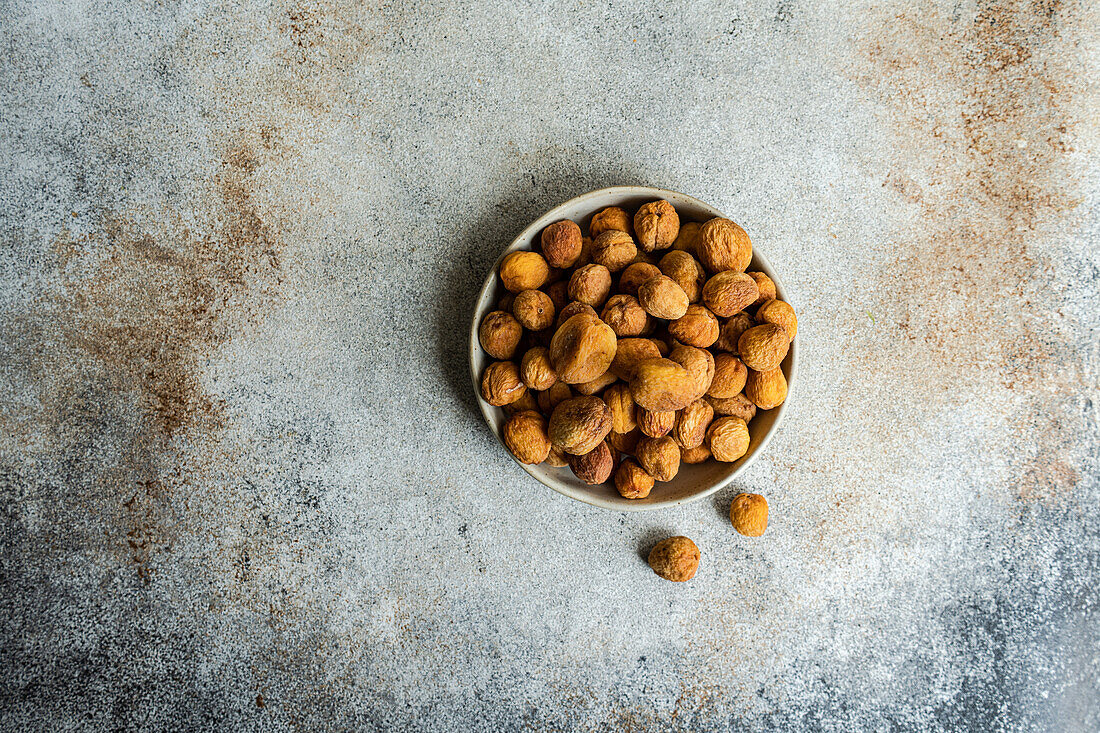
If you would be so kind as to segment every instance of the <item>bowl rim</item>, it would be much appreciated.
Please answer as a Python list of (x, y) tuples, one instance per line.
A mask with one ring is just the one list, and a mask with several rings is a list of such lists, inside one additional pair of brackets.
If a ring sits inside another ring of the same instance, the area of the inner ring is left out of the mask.
[[(629, 503), (628, 499), (607, 498), (575, 489), (566, 485), (553, 485), (534, 472), (533, 467), (522, 463), (513, 455), (494, 426), (490, 410), (500, 410), (485, 401), (480, 392), (480, 375), (477, 368), (477, 350), (480, 344), (478, 333), (482, 315), (481, 306), (495, 282), (501, 261), (513, 251), (547, 225), (564, 217), (561, 211), (584, 204), (587, 200), (609, 196), (627, 197), (652, 196), (656, 199), (666, 199), (675, 205), (677, 200), (689, 203), (718, 217), (726, 217), (717, 208), (692, 196), (674, 190), (643, 186), (612, 186), (588, 191), (552, 207), (528, 225), (503, 248), (491, 267), (475, 300), (468, 337), (468, 364), (474, 394), (486, 425), (509, 457), (538, 482), (560, 494), (589, 505), (614, 511), (631, 512), (664, 509), (700, 501), (718, 492), (730, 484), (763, 453), (779, 429), (789, 406), (797, 373), (798, 359), (797, 336), (792, 340), (789, 355), (790, 359), (787, 377), (788, 393), (784, 402), (777, 408), (773, 423), (750, 455), (728, 475), (707, 488), (688, 496), (660, 501)], [(777, 297), (789, 303), (786, 291), (767, 258), (754, 244), (753, 257), (776, 286)], [(610, 202), (606, 206), (618, 205)]]

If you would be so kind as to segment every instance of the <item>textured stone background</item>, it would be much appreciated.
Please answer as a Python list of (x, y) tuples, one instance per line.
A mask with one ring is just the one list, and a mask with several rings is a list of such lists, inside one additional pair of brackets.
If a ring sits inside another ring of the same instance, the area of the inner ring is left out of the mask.
[[(1, 5), (0, 421), (2, 726), (6, 729), (176, 728), (687, 729), (731, 728), (1093, 730), (1100, 726), (1100, 462), (1097, 449), (1100, 354), (1098, 6), (1075, 2), (895, 4), (786, 1), (750, 4), (438, 3), (112, 1), (8, 0)], [(571, 502), (534, 483), (501, 450), (478, 416), (465, 369), (467, 314), (486, 270), (512, 235), (549, 206), (588, 189), (627, 182), (677, 188), (714, 204), (742, 223), (783, 275), (799, 314), (803, 361), (791, 411), (779, 436), (736, 487), (768, 495), (773, 519), (763, 540), (736, 537), (724, 516), (731, 496), (656, 514), (618, 515)], [(682, 587), (658, 581), (639, 554), (664, 532), (692, 535), (704, 553), (698, 578)]]

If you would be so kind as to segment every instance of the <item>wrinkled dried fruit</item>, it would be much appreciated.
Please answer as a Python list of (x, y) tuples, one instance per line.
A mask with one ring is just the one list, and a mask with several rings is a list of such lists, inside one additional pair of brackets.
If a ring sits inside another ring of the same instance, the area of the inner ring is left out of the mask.
[(691, 304), (688, 308), (684, 316), (668, 324), (668, 330), (671, 336), (683, 344), (701, 348), (708, 348), (718, 339), (720, 328), (718, 320), (707, 308), (697, 304)]
[(701, 399), (693, 402), (681, 410), (676, 415), (676, 422), (671, 435), (682, 448), (696, 448), (704, 443), (707, 429), (714, 417), (714, 409), (705, 401)]
[(704, 303), (719, 317), (730, 317), (750, 306), (756, 299), (759, 293), (756, 281), (745, 273), (729, 271), (724, 271), (716, 274), (709, 279), (703, 288), (702, 295)]
[(766, 499), (759, 494), (741, 493), (734, 497), (730, 510), (730, 520), (736, 531), (745, 536), (756, 537), (763, 535), (767, 527), (768, 513), (768, 505)]
[(745, 394), (757, 407), (764, 410), (773, 409), (785, 401), (787, 394), (787, 384), (785, 376), (779, 367), (763, 372), (750, 369), (746, 380)]
[(530, 411), (538, 412), (538, 405), (532, 390), (528, 389), (521, 398), (513, 402), (503, 406), (503, 411), (510, 416), (521, 412)]
[(650, 314), (658, 318), (673, 320), (680, 318), (687, 312), (689, 301), (687, 294), (675, 281), (663, 274), (652, 278), (641, 285), (638, 290), (638, 300), (642, 307)]
[(738, 354), (738, 343), (741, 335), (755, 324), (752, 318), (747, 313), (738, 313), (723, 323), (721, 327), (719, 337), (715, 344), (716, 348), (734, 354)]
[(668, 201), (659, 200), (641, 205), (634, 218), (634, 228), (641, 248), (647, 252), (671, 247), (679, 232), (680, 225), (678, 215), (674, 208)]
[(750, 307), (759, 305), (768, 300), (777, 298), (777, 292), (775, 284), (767, 275), (762, 272), (747, 272), (746, 274), (754, 279), (758, 288), (758, 295), (756, 300), (752, 303)]
[(611, 230), (621, 231), (632, 235), (633, 231), (632, 220), (629, 214), (623, 208), (613, 206), (605, 208), (593, 215), (589, 228), (590, 236), (594, 239), (604, 232)]
[(549, 265), (539, 253), (528, 251), (517, 251), (509, 254), (502, 260), (500, 267), (500, 277), (506, 289), (514, 293), (540, 288), (550, 279)]
[(664, 255), (659, 262), (658, 266), (662, 273), (677, 282), (688, 296), (689, 302), (694, 303), (698, 302), (702, 296), (703, 286), (706, 281), (706, 274), (701, 264), (697, 262), (691, 254), (683, 251), (673, 250)]
[(768, 371), (779, 367), (788, 352), (790, 340), (786, 331), (780, 326), (770, 323), (766, 323), (749, 329), (742, 334), (738, 343), (739, 354), (741, 359), (748, 368), (760, 371)]
[(574, 266), (581, 254), (583, 237), (580, 228), (575, 222), (568, 220), (562, 220), (548, 225), (540, 235), (540, 245), (544, 259), (553, 270), (564, 271)]
[(595, 316), (582, 313), (572, 317), (561, 325), (552, 338), (549, 350), (550, 360), (559, 379), (568, 384), (580, 384), (594, 379), (607, 371), (616, 353), (617, 339), (612, 329)]
[(568, 294), (568, 282), (564, 280), (550, 284), (544, 289), (554, 306), (555, 311), (559, 311), (569, 303)]
[(558, 381), (546, 390), (538, 394), (537, 399), (540, 411), (545, 415), (549, 416), (560, 402), (575, 396), (569, 386), (562, 382)]
[(600, 398), (592, 396), (583, 396), (564, 400), (554, 409), (549, 422), (548, 432), (551, 442), (567, 453), (578, 455), (590, 452), (607, 436), (611, 428), (611, 415), (607, 406)]
[(651, 317), (640, 305), (634, 296), (623, 294), (615, 294), (609, 299), (604, 307), (600, 317), (603, 321), (609, 325), (620, 338), (642, 335), (651, 329), (652, 325)]
[(551, 326), (554, 320), (555, 308), (552, 301), (548, 295), (538, 290), (525, 290), (516, 295), (513, 305), (513, 313), (516, 319), (523, 327), (533, 331), (541, 331)]
[(624, 384), (614, 384), (604, 393), (603, 398), (610, 411), (612, 422), (612, 433), (628, 433), (636, 428), (636, 407), (628, 386)]
[(715, 365), (713, 357), (709, 351), (685, 345), (681, 345), (675, 348), (669, 355), (669, 359), (682, 365), (687, 371), (695, 383), (696, 389), (691, 401), (701, 397), (706, 393), (710, 386), (714, 376)]
[(691, 465), (703, 463), (711, 458), (711, 454), (705, 443), (693, 448), (685, 448), (681, 447), (681, 460), (682, 464), (687, 464)]
[(736, 417), (720, 417), (713, 421), (707, 432), (706, 439), (707, 445), (715, 459), (722, 462), (732, 462), (738, 460), (747, 453), (750, 441), (750, 435), (745, 421)]
[(546, 464), (556, 468), (559, 468), (568, 466), (568, 454), (551, 444), (549, 452), (545, 461)]
[(568, 268), (573, 266), (581, 254), (582, 244), (582, 234), (580, 228), (574, 221), (563, 220), (551, 224), (544, 229), (541, 235), (541, 247), (544, 258), (551, 267), (560, 268)]
[(598, 485), (607, 481), (610, 477), (614, 468), (614, 458), (609, 447), (605, 442), (601, 441), (595, 448), (584, 454), (574, 454), (569, 457), (569, 465), (574, 474), (583, 482), (590, 485)]
[(627, 433), (618, 433), (613, 431), (609, 433), (608, 440), (612, 446), (618, 450), (619, 452), (632, 455), (636, 449), (637, 444), (642, 436), (639, 430), (635, 429)]
[(680, 364), (669, 359), (659, 358), (652, 358), (641, 361), (636, 365), (634, 378), (630, 380), (630, 389), (636, 403), (646, 409), (654, 411), (673, 411), (681, 409), (699, 397), (697, 377), (691, 373)]
[(582, 238), (582, 244), (581, 253), (573, 267), (578, 268), (591, 263), (591, 250), (593, 241), (591, 237), (586, 236)]
[(788, 303), (772, 299), (761, 304), (756, 314), (756, 318), (761, 324), (768, 323), (774, 324), (784, 329), (788, 336), (789, 340), (793, 340), (797, 334), (797, 320), (794, 310)]
[(696, 248), (696, 256), (709, 271), (713, 273), (730, 270), (742, 273), (750, 264), (752, 257), (752, 244), (747, 234), (740, 226), (728, 219), (716, 217), (701, 225)]
[(650, 551), (647, 562), (657, 575), (667, 580), (675, 582), (684, 582), (693, 578), (697, 571), (700, 560), (700, 553), (698, 548), (692, 540), (683, 536), (674, 536), (661, 541)]
[(633, 262), (637, 254), (637, 248), (631, 236), (624, 231), (608, 230), (595, 237), (593, 243), (591, 255), (593, 262), (603, 265), (612, 273), (618, 272), (624, 269)]
[(661, 357), (659, 349), (651, 339), (637, 338), (623, 338), (618, 341), (617, 350), (609, 370), (619, 378), (628, 382), (634, 378), (637, 364), (646, 359)]
[(514, 362), (506, 361), (498, 361), (489, 365), (484, 372), (481, 384), (482, 396), (489, 404), (499, 407), (509, 404), (518, 400), (525, 394), (527, 388), (520, 379), (518, 367)]
[(513, 415), (504, 425), (503, 434), (505, 445), (520, 462), (526, 464), (537, 464), (546, 460), (551, 446), (547, 431), (547, 426), (545, 418), (537, 412), (527, 411)]
[(659, 268), (655, 265), (644, 262), (635, 262), (627, 267), (620, 275), (618, 289), (622, 293), (636, 296), (639, 288), (642, 284), (653, 277), (662, 274)]
[(682, 222), (680, 230), (672, 246), (672, 249), (687, 252), (696, 257), (697, 241), (700, 228), (700, 224), (696, 222)]
[(660, 357), (667, 357), (671, 349), (668, 341), (658, 338), (650, 338), (649, 340), (653, 343), (658, 350)]
[(635, 456), (640, 466), (657, 481), (667, 482), (672, 480), (678, 472), (680, 463), (680, 448), (671, 437), (665, 437), (641, 437), (635, 449)]
[(677, 413), (669, 411), (661, 412), (654, 412), (638, 407), (636, 415), (637, 426), (644, 435), (655, 438), (667, 435), (672, 429), (676, 420)]
[(543, 347), (533, 347), (523, 355), (520, 365), (520, 376), (525, 386), (532, 390), (548, 390), (559, 380), (549, 360), (548, 350)]
[(568, 292), (571, 299), (597, 308), (606, 301), (610, 293), (612, 281), (610, 271), (601, 264), (589, 264), (576, 270), (569, 281)]
[(509, 313), (498, 311), (493, 311), (485, 316), (479, 328), (479, 340), (482, 347), (492, 358), (499, 360), (507, 360), (512, 358), (515, 354), (523, 333), (523, 329), (520, 323)]
[(707, 394), (713, 397), (721, 399), (731, 398), (741, 393), (745, 386), (748, 370), (741, 360), (731, 354), (720, 353), (715, 356), (715, 374)]
[(757, 406), (742, 393), (730, 398), (720, 399), (705, 395), (704, 400), (713, 408), (716, 415), (721, 416), (733, 416), (741, 418), (748, 423), (754, 418), (757, 410)]
[(600, 392), (607, 387), (617, 381), (617, 377), (608, 370), (594, 379), (581, 383), (572, 385), (579, 394), (586, 395), (594, 395)]
[(624, 459), (615, 474), (615, 484), (619, 494), (625, 498), (632, 499), (646, 498), (654, 487), (654, 479), (650, 476), (632, 459)]
[(598, 313), (593, 307), (587, 304), (575, 301), (572, 301), (562, 308), (557, 317), (557, 324), (559, 328), (564, 323), (572, 317), (579, 314), (584, 313), (598, 318)]

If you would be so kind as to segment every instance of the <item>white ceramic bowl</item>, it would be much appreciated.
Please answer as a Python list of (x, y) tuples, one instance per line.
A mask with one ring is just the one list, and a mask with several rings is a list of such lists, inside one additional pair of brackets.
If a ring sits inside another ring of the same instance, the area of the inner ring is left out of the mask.
[[(733, 463), (721, 463), (711, 460), (703, 464), (682, 465), (673, 482), (657, 483), (647, 499), (632, 500), (621, 497), (611, 482), (598, 486), (589, 486), (576, 478), (568, 467), (555, 468), (546, 464), (532, 465), (520, 464), (525, 471), (540, 482), (566, 496), (592, 505), (619, 511), (649, 510), (678, 505), (705, 498), (730, 483), (761, 454), (776, 431), (788, 406), (795, 379), (797, 359), (797, 337), (782, 365), (789, 387), (788, 398), (783, 405), (768, 411), (759, 411), (749, 425), (750, 447), (745, 456)], [(655, 188), (635, 186), (621, 186), (601, 189), (584, 194), (553, 208), (530, 224), (503, 251), (488, 274), (475, 306), (470, 331), (470, 370), (474, 391), (484, 417), (499, 441), (507, 417), (502, 409), (490, 405), (481, 398), (480, 383), (482, 372), (493, 360), (480, 346), (478, 331), (480, 323), (505, 291), (497, 274), (501, 258), (516, 250), (539, 250), (539, 237), (547, 224), (564, 219), (574, 220), (586, 232), (592, 215), (608, 206), (619, 206), (631, 212), (650, 200), (666, 199), (675, 207), (682, 221), (702, 222), (724, 215), (708, 204), (681, 193)], [(774, 281), (779, 299), (787, 300), (781, 280), (755, 245), (749, 270), (764, 272)]]

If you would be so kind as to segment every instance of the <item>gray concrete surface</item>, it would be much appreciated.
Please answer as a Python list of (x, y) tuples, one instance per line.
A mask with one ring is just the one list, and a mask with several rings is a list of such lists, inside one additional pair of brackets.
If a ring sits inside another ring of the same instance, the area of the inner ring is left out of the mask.
[[(422, 3), (7, 0), (0, 7), (5, 51), (0, 67), (0, 272), (1, 722), (5, 730), (175, 729), (686, 730), (1094, 730), (1100, 727), (1100, 460), (1097, 447), (1100, 304), (1097, 5), (1077, 2), (825, 3)], [(731, 496), (663, 513), (622, 516), (571, 502), (534, 483), (504, 455), (478, 416), (465, 372), (465, 319), (486, 269), (509, 238), (550, 205), (592, 188), (635, 183), (678, 189), (713, 203), (743, 224), (784, 277), (801, 317), (802, 368), (791, 414), (767, 453), (734, 489), (766, 493), (772, 508), (768, 535), (753, 542), (733, 534), (724, 516)], [(660, 582), (640, 556), (663, 533), (689, 534), (703, 550), (700, 574), (686, 586)]]

